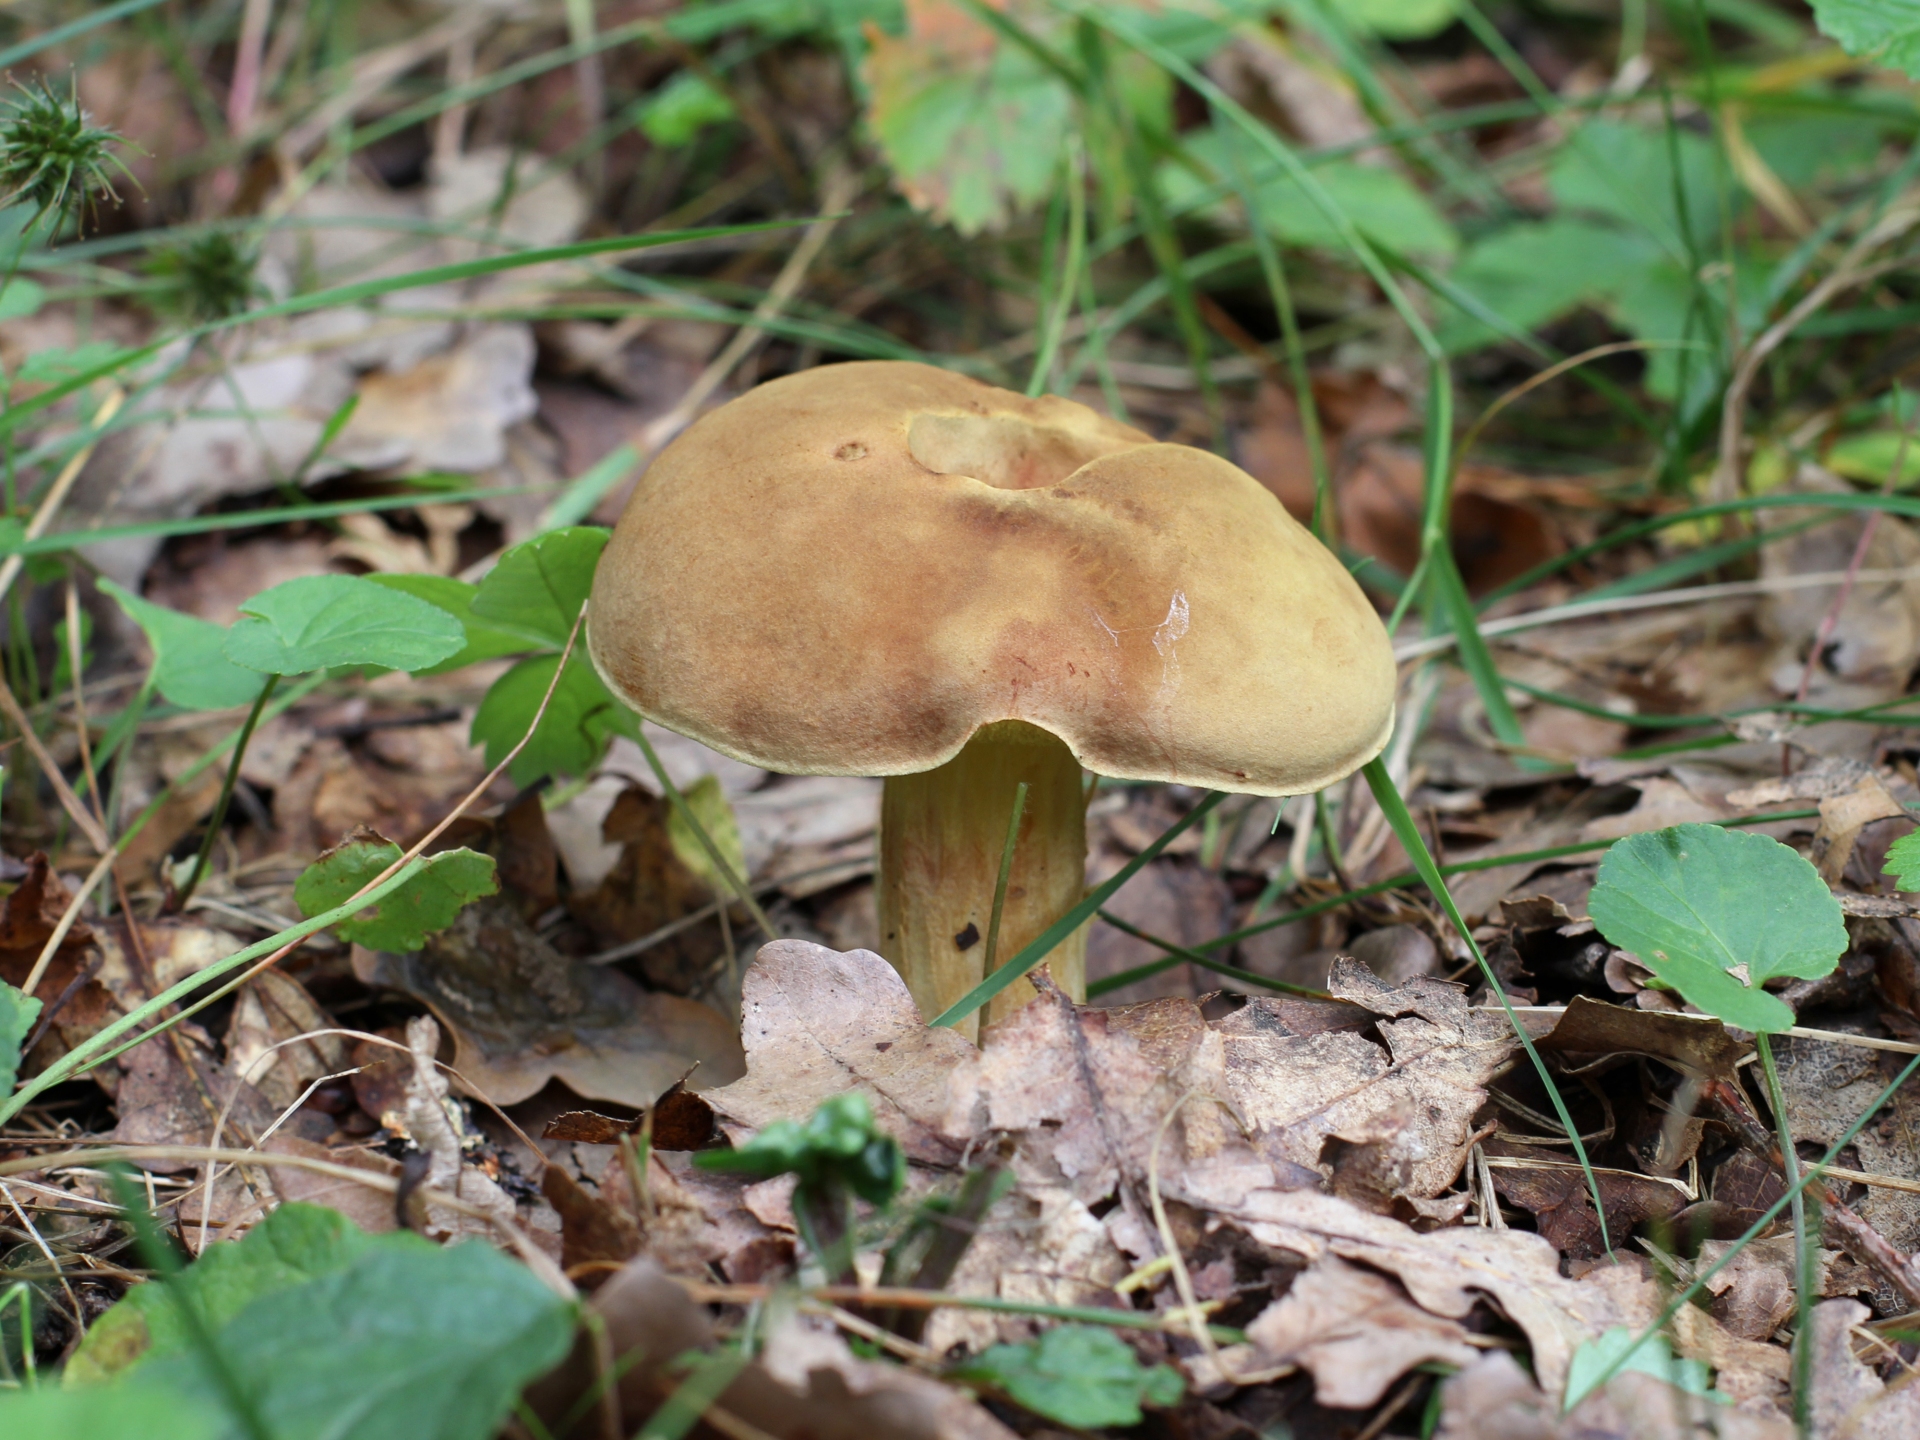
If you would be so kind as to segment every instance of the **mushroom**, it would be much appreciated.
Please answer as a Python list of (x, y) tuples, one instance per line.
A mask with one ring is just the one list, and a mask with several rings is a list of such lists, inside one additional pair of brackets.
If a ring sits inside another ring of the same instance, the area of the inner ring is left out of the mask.
[[(610, 689), (643, 715), (745, 762), (779, 772), (885, 776), (877, 857), (881, 947), (930, 1019), (981, 981), (989, 916), (1018, 783), (1029, 785), (1005, 900), (997, 962), (1004, 962), (1058, 919), (1084, 894), (1086, 769), (1100, 775), (1275, 796), (1319, 791), (1379, 754), (1393, 725), (1394, 657), (1380, 618), (1340, 562), (1246, 473), (1207, 451), (1164, 443), (1061, 397), (1028, 398), (923, 364), (860, 361), (820, 367), (766, 383), (701, 418), (649, 466), (599, 563), (589, 610), (589, 654)], [(1084, 926), (1049, 956), (1054, 980), (1084, 999)], [(1025, 981), (1001, 993), (990, 1014), (1005, 1013), (1033, 996)]]

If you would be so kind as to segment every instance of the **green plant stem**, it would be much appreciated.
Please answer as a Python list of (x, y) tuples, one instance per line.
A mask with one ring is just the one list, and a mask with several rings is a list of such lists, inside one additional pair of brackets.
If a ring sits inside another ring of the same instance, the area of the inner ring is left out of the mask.
[(188, 880), (172, 907), (178, 912), (190, 901), (208, 866), (213, 848), (225, 819), (251, 737), (281, 677), (275, 673), (267, 677), (240, 730), (223, 783)]
[(1604, 1247), (1612, 1255), (1605, 1203), (1580, 1133), (1546, 1064), (1517, 1016), (1501, 984), (1461, 914), (1442, 875), (1382, 759), (1376, 758), (1368, 763), (1363, 772), (1379, 805), (1419, 874), (1467, 946), (1485, 982), (1505, 1012), (1511, 1026), (1543, 1084), (1580, 1163), (1595, 1210)]
[[(1080, 284), (1085, 261), (1087, 238), (1085, 178), (1082, 146), (1077, 136), (1071, 138), (1064, 164), (1067, 207), (1066, 226), (1066, 253), (1058, 272), (1047, 277), (1055, 284), (1051, 303), (1047, 308), (1044, 326), (1026, 391), (1030, 397), (1045, 394), (1051, 387), (1065, 325)], [(1047, 260), (1050, 272), (1053, 260), (1051, 235)], [(1043, 303), (1048, 299), (1043, 285)]]
[(1795, 1423), (1803, 1435), (1808, 1433), (1811, 1421), (1811, 1328), (1813, 1258), (1810, 1247), (1804, 1191), (1784, 1095), (1768, 1033), (1755, 1033), (1755, 1045), (1763, 1070), (1781, 1152), (1782, 1168), (1789, 1190), (1796, 1259), (1796, 1335), (1793, 1351), (1793, 1378), (1792, 1395)]
[[(1102, 921), (1125, 934), (1161, 949), (1176, 962), (1181, 960), (1227, 978), (1276, 992), (1319, 1001), (1333, 1001), (1338, 998), (1323, 990), (1268, 978), (1223, 962), (1198, 951), (1181, 946), (1145, 931), (1102, 908), (1097, 913)], [(1115, 987), (1111, 982), (1115, 977), (1089, 987), (1089, 994), (1106, 993)], [(1147, 968), (1154, 974), (1166, 967), (1157, 964)]]
[(1030, 788), (1029, 782), (1021, 781), (1017, 786), (992, 902), (983, 960), (983, 972), (991, 974), (995, 967), (999, 935), (1019, 830)]

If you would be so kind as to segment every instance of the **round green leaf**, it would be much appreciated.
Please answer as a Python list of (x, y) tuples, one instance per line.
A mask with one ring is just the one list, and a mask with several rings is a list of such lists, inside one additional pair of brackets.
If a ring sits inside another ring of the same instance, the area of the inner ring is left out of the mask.
[(1751, 1032), (1777, 1032), (1794, 1025), (1792, 1009), (1760, 988), (1774, 977), (1815, 978), (1831, 972), (1848, 943), (1840, 907), (1812, 865), (1795, 851), (1766, 836), (1703, 824), (1690, 824), (1628, 837), (1608, 849), (1589, 901), (1589, 913), (1606, 940), (1630, 952), (1698, 1009)]
[[(449, 926), (465, 905), (499, 890), (495, 860), (463, 847), (427, 856), (420, 870), (381, 900), (332, 927), (341, 938), (373, 949), (400, 952), (420, 950), (427, 936)], [(402, 856), (398, 845), (363, 830), (321, 855), (295, 882), (294, 900), (308, 918), (340, 906)]]
[(1044, 1333), (1037, 1341), (1016, 1345), (994, 1345), (958, 1373), (996, 1385), (1021, 1405), (1039, 1415), (1081, 1429), (1136, 1425), (1142, 1421), (1141, 1402), (1162, 1405), (1177, 1403), (1184, 1388), (1179, 1376), (1165, 1365), (1144, 1368), (1132, 1350), (1109, 1330), (1083, 1325), (1061, 1325)]
[(103, 578), (97, 583), (144, 632), (154, 653), (154, 685), (166, 701), (189, 711), (221, 710), (249, 704), (257, 697), (264, 681), (257, 670), (242, 668), (229, 660), (223, 650), (228, 631), (213, 622), (154, 604)]
[(458, 618), (426, 600), (355, 577), (323, 574), (292, 580), (263, 592), (241, 605), (243, 616), (229, 631), (223, 649), (228, 660), (252, 670), (289, 676), (344, 665), (370, 665), (409, 671), (424, 669), (456, 654), (466, 645), (466, 633)]

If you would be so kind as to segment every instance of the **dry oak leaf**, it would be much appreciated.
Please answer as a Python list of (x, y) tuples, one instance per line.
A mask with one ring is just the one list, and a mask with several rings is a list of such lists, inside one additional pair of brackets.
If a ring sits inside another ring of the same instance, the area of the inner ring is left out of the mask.
[(1262, 1365), (1296, 1365), (1314, 1376), (1318, 1404), (1333, 1409), (1366, 1409), (1376, 1404), (1395, 1380), (1419, 1363), (1437, 1360), (1460, 1368), (1472, 1364), (1478, 1355), (1458, 1321), (1433, 1315), (1414, 1304), (1396, 1282), (1328, 1254), (1318, 1259), (1297, 1277), (1284, 1297), (1270, 1305), (1246, 1329)]
[(1375, 1169), (1405, 1169), (1401, 1193), (1429, 1200), (1453, 1184), (1474, 1136), (1473, 1116), (1486, 1102), (1485, 1082), (1507, 1061), (1517, 1043), (1504, 1016), (1470, 1010), (1463, 988), (1423, 977), (1392, 988), (1359, 963), (1343, 956), (1335, 961), (1327, 984), (1330, 992), (1373, 1014), (1388, 1049), (1349, 1029), (1297, 1034), (1286, 1002), (1256, 999), (1213, 1026), (1225, 1041), (1227, 1092), (1254, 1134), (1256, 1149), (1285, 1176), (1295, 1167), (1322, 1173), (1328, 1138), (1387, 1146)]
[(1852, 1330), (1871, 1316), (1868, 1307), (1848, 1298), (1825, 1301), (1814, 1309), (1812, 1320), (1813, 1342), (1812, 1434), (1818, 1440), (1909, 1440), (1920, 1431), (1920, 1387), (1908, 1374), (1906, 1383), (1889, 1386), (1853, 1353)]
[(1795, 1432), (1791, 1422), (1732, 1409), (1683, 1391), (1645, 1372), (1622, 1371), (1568, 1414), (1562, 1415), (1558, 1405), (1534, 1383), (1510, 1354), (1498, 1349), (1484, 1354), (1444, 1384), (1438, 1440), (1701, 1440), (1710, 1435), (1722, 1440), (1793, 1440)]
[(747, 1075), (705, 1096), (732, 1131), (756, 1130), (777, 1119), (805, 1120), (825, 1099), (854, 1090), (867, 1096), (879, 1125), (898, 1140), (911, 1158), (938, 1164), (956, 1163), (964, 1146), (942, 1132), (949, 1073), (978, 1059), (973, 1045), (953, 1030), (927, 1027), (900, 976), (887, 961), (869, 951), (838, 952), (801, 940), (778, 940), (762, 946), (742, 981), (742, 1032)]
[(948, 1134), (976, 1139), (996, 1131), (1019, 1136), (1013, 1167), (1023, 1187), (1064, 1186), (1083, 1204), (1093, 1205), (1122, 1187), (1143, 1184), (1154, 1171), (1170, 1187), (1178, 1175), (1184, 1187), (1235, 1198), (1275, 1182), (1272, 1170), (1249, 1146), (1227, 1100), (1224, 1045), (1193, 1002), (1175, 997), (1112, 1011), (1075, 1006), (1038, 971), (1039, 998), (987, 1029), (977, 1056), (955, 1067), (949, 1078)]
[(1535, 1370), (1550, 1395), (1561, 1392), (1572, 1352), (1582, 1342), (1624, 1322), (1617, 1297), (1590, 1281), (1574, 1282), (1561, 1275), (1558, 1254), (1547, 1240), (1530, 1232), (1459, 1227), (1420, 1234), (1399, 1221), (1367, 1212), (1339, 1198), (1305, 1191), (1262, 1190), (1226, 1203), (1169, 1186), (1169, 1195), (1222, 1214), (1263, 1245), (1296, 1253), (1314, 1262), (1329, 1253), (1398, 1277), (1416, 1304), (1434, 1315), (1463, 1319), (1481, 1296), (1489, 1297), (1529, 1338)]

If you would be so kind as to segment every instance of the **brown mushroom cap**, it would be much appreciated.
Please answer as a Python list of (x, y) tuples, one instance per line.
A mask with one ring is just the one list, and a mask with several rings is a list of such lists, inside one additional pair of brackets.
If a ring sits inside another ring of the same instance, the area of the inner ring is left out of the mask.
[(654, 461), (637, 486), (598, 568), (589, 613), (589, 652), (608, 686), (643, 714), (743, 761), (785, 773), (896, 775), (929, 770), (951, 759), (982, 725), (1019, 718), (1059, 736), (1087, 768), (1104, 775), (1264, 794), (1312, 792), (1350, 773), (1382, 750), (1392, 726), (1395, 664), (1382, 621), (1343, 566), (1255, 480), (1210, 452), (1162, 443), (1063, 398), (1030, 399), (922, 364), (865, 361), (821, 367), (769, 382), (702, 418)]

